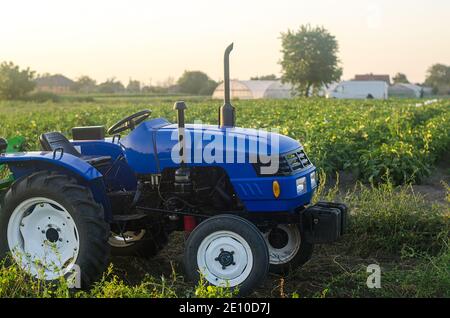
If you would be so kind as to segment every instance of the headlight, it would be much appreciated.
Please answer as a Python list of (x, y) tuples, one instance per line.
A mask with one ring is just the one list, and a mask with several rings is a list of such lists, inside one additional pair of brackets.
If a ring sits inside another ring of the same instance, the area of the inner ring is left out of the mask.
[(303, 177), (296, 180), (297, 195), (304, 193), (307, 189), (306, 188), (306, 179), (307, 178)]
[(317, 175), (315, 170), (314, 173), (313, 171), (310, 175), (311, 183), (311, 188), (315, 188), (317, 185)]

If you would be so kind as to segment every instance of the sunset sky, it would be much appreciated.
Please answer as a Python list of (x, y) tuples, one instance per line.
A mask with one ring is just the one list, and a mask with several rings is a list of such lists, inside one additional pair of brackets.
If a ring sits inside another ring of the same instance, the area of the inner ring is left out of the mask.
[(151, 1), (49, 0), (31, 1), (15, 0), (0, 2), (0, 61), (11, 61), (23, 67), (28, 66), (39, 73), (61, 73), (72, 78), (87, 74), (100, 82), (113, 76), (126, 83), (130, 78), (137, 79), (147, 84), (162, 82), (170, 76), (176, 78), (185, 70), (203, 70), (215, 80), (221, 79), (223, 50), (231, 41), (236, 45), (231, 58), (232, 78), (247, 79), (252, 76), (274, 73), (280, 75), (281, 42), (279, 38), (280, 32), (295, 29), (302, 24), (322, 25), (335, 35), (339, 43), (341, 60), (344, 72), (343, 79), (349, 79), (356, 73), (388, 73), (405, 72), (411, 81), (419, 82), (424, 80), (426, 69), (435, 62), (450, 64), (450, 1), (446, 0), (382, 0), (378, 1), (354, 0), (292, 0), (226, 0), (187, 0)]

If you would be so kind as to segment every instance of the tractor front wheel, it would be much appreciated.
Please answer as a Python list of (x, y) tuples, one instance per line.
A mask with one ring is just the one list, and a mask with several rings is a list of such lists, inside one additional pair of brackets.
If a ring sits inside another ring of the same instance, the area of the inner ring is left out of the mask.
[(313, 245), (305, 241), (298, 225), (296, 224), (280, 224), (263, 233), (269, 251), (270, 263), (270, 272), (278, 274), (285, 274), (292, 270), (294, 270), (304, 264), (311, 258), (313, 251)]
[(184, 258), (185, 271), (189, 279), (198, 281), (201, 273), (207, 282), (216, 286), (228, 286), (232, 288), (238, 288), (240, 295), (245, 295), (251, 292), (255, 287), (263, 282), (267, 274), (269, 265), (269, 258), (267, 246), (262, 235), (255, 225), (243, 218), (232, 215), (219, 215), (210, 218), (199, 224), (190, 235), (186, 243)]
[(69, 279), (74, 279), (75, 287), (87, 287), (100, 277), (107, 266), (109, 255), (109, 246), (107, 241), (109, 233), (109, 225), (104, 220), (103, 207), (95, 201), (89, 188), (79, 184), (75, 179), (63, 174), (44, 171), (36, 173), (18, 180), (9, 189), (4, 199), (4, 206), (0, 214), (0, 258), (4, 258), (10, 254), (15, 262), (32, 276), (40, 279), (52, 281), (64, 276)]

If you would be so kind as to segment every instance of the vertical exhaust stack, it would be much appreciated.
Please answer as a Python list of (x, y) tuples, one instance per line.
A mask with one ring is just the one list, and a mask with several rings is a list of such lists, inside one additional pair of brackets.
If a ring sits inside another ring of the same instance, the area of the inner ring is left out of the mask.
[(233, 42), (226, 49), (224, 55), (224, 104), (220, 107), (219, 114), (219, 127), (235, 127), (235, 108), (231, 105), (230, 94), (230, 83), (229, 60), (229, 56), (233, 48)]
[(187, 165), (187, 153), (185, 137), (185, 115), (184, 111), (188, 108), (187, 107), (184, 101), (179, 101), (174, 104), (174, 108), (177, 112), (178, 126), (178, 139), (180, 147), (179, 153), (180, 157), (180, 167), (175, 172), (175, 177), (174, 186), (177, 193), (182, 196), (189, 196), (193, 189), (192, 186), (190, 169)]

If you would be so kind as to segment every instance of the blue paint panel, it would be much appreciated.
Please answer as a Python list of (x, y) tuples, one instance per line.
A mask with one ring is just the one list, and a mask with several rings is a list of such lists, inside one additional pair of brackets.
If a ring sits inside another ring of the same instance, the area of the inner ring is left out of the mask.
[[(242, 200), (248, 211), (253, 212), (291, 211), (300, 206), (306, 205), (310, 203), (313, 194), (316, 189), (311, 187), (310, 174), (315, 170), (315, 166), (292, 176), (276, 177), (234, 178), (231, 182), (239, 198)], [(305, 194), (297, 195), (296, 180), (305, 176), (307, 188)], [(274, 198), (272, 187), (275, 180), (280, 184), (280, 195), (278, 199)]]
[(120, 140), (120, 143), (128, 163), (133, 169), (136, 174), (155, 174), (160, 172), (158, 159), (155, 150), (155, 138), (154, 140), (155, 131), (162, 126), (170, 124), (164, 119), (155, 119), (150, 121), (145, 122), (140, 125), (127, 136)]
[(98, 178), (102, 177), (101, 173), (93, 167), (77, 157), (66, 153), (60, 156), (60, 152), (56, 154), (56, 158), (53, 158), (53, 152), (21, 152), (23, 153), (3, 154), (0, 155), (0, 163), (8, 163), (31, 162), (35, 161), (40, 162), (46, 163), (54, 165), (59, 166), (81, 176), (88, 181)]
[(111, 137), (104, 140), (86, 141), (74, 141), (70, 142), (84, 155), (89, 156), (111, 156), (113, 167), (106, 166), (99, 171), (104, 175), (105, 181), (109, 190), (116, 191), (125, 189), (130, 191), (136, 189), (137, 184), (137, 180), (134, 172), (125, 159), (119, 160), (119, 156), (123, 155), (123, 150), (117, 140), (113, 143)]
[(103, 140), (83, 141), (71, 141), (72, 144), (80, 151), (82, 155), (95, 156), (111, 156), (113, 161), (122, 153), (121, 147), (117, 142), (113, 143), (111, 139), (107, 139)]

